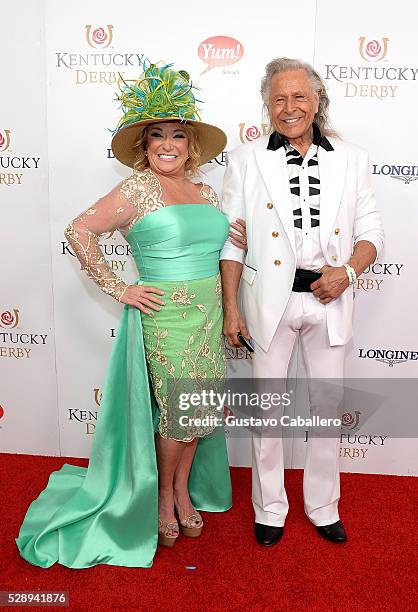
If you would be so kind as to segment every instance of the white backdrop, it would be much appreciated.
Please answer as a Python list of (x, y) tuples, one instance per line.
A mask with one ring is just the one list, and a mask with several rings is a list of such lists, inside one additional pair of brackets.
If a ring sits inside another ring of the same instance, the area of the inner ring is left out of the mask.
[[(365, 272), (356, 287), (355, 336), (347, 357), (347, 377), (417, 377), (418, 369), (413, 353), (418, 345), (418, 329), (415, 322), (418, 285), (414, 271), (416, 241), (418, 168), (413, 149), (418, 133), (418, 125), (406, 114), (418, 104), (418, 70), (414, 62), (414, 30), (418, 9), (405, 0), (399, 1), (395, 12), (390, 1), (335, 3), (330, 0), (300, 0), (297, 9), (285, 2), (212, 2), (202, 10), (193, 3), (181, 3), (176, 12), (167, 0), (160, 0), (156, 16), (148, 17), (140, 3), (91, 0), (71, 4), (54, 0), (26, 0), (24, 13), (20, 3), (0, 0), (4, 24), (0, 57), (3, 83), (0, 120), (0, 196), (1, 200), (0, 259), (3, 272), (0, 299), (0, 451), (88, 457), (105, 371), (122, 306), (101, 292), (80, 268), (62, 233), (70, 220), (112, 188), (129, 170), (110, 157), (111, 129), (120, 116), (114, 99), (118, 72), (129, 79), (139, 75), (141, 57), (175, 63), (177, 69), (186, 69), (201, 89), (203, 119), (221, 126), (228, 135), (227, 150), (259, 137), (267, 128), (262, 118), (259, 87), (265, 64), (276, 56), (298, 57), (314, 64), (328, 84), (334, 128), (344, 137), (368, 149), (371, 159), (370, 168), (386, 231), (386, 248), (382, 263)], [(380, 446), (341, 441), (341, 464), (344, 471), (417, 475), (416, 441), (391, 439), (389, 435)], [(119, 233), (101, 239), (109, 265), (127, 281), (137, 277), (126, 243)], [(248, 376), (251, 370), (245, 352), (228, 350), (228, 362), (232, 376)], [(229, 439), (231, 465), (250, 465), (249, 442)], [(225, 163), (223, 154), (205, 167), (205, 180), (220, 190)], [(287, 466), (301, 467), (306, 444), (300, 440), (286, 442)], [(408, 360), (376, 360), (376, 351), (410, 351)], [(212, 60), (217, 50), (228, 48), (229, 62)], [(296, 358), (292, 366), (296, 371), (300, 365)]]

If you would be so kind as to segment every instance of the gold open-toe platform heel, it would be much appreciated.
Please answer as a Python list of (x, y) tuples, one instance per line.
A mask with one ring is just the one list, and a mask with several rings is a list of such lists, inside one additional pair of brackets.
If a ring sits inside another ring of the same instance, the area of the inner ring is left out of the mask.
[(179, 526), (177, 521), (171, 522), (164, 522), (160, 519), (158, 519), (158, 543), (165, 546), (169, 547), (173, 547), (179, 535)]
[(196, 511), (191, 515), (182, 520), (179, 519), (182, 532), (185, 536), (192, 537), (196, 537), (200, 536), (204, 525), (203, 520), (199, 512)]

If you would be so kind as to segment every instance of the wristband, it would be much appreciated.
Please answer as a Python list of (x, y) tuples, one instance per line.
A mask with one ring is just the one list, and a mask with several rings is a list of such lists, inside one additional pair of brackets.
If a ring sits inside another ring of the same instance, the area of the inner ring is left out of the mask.
[(348, 264), (344, 264), (349, 280), (349, 285), (351, 285), (355, 283), (357, 278), (355, 270)]

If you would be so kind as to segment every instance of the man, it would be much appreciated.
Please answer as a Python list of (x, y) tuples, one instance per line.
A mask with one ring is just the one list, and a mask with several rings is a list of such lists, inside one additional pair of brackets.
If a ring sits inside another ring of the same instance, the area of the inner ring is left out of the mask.
[[(365, 151), (342, 141), (329, 129), (327, 113), (329, 102), (322, 79), (309, 64), (286, 58), (277, 58), (267, 65), (261, 88), (264, 105), (268, 111), (272, 128), (270, 135), (239, 147), (229, 154), (223, 189), (223, 210), (230, 219), (243, 218), (247, 226), (248, 248), (247, 254), (228, 241), (221, 254), (221, 269), (225, 310), (224, 333), (232, 345), (239, 346), (238, 331), (254, 340), (253, 371), (255, 378), (286, 378), (295, 338), (299, 335), (308, 378), (343, 378), (344, 349), (352, 334), (353, 285), (356, 279), (379, 255), (383, 247), (383, 230), (370, 183), (368, 155)], [(304, 475), (304, 511), (321, 536), (332, 542), (345, 542), (346, 534), (338, 513), (339, 487), (339, 449), (338, 438), (309, 438)], [(288, 507), (284, 481), (282, 438), (267, 438), (262, 435), (253, 435), (253, 504), (255, 512), (255, 533), (259, 544), (272, 545), (281, 539)], [(246, 324), (237, 304), (237, 293), (241, 278), (242, 303)]]

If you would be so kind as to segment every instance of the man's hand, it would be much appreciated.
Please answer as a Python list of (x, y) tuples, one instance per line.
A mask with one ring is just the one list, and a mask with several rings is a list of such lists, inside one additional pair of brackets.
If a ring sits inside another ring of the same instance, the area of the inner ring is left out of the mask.
[(227, 339), (229, 344), (234, 347), (244, 347), (238, 339), (237, 336), (239, 330), (245, 338), (249, 339), (250, 336), (244, 322), (243, 318), (238, 309), (233, 309), (231, 308), (224, 310), (224, 317), (223, 332)]
[(327, 265), (321, 268), (322, 276), (316, 281), (309, 285), (313, 292), (314, 296), (318, 298), (322, 304), (327, 304), (339, 297), (347, 288), (349, 285), (349, 279), (345, 267), (332, 267)]

